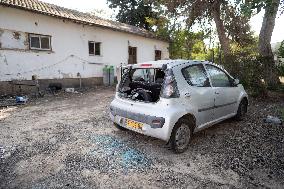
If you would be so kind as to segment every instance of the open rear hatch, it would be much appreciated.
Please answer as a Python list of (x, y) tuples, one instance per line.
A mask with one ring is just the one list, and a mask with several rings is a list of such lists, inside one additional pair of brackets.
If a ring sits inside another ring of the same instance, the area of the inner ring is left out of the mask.
[(128, 66), (125, 70), (119, 85), (118, 90), (119, 97), (135, 101), (139, 101), (143, 102), (152, 103), (159, 101), (160, 97), (165, 98), (179, 98), (179, 92), (175, 78), (172, 69), (168, 68), (166, 64), (162, 65), (162, 64), (158, 65), (154, 64), (137, 64), (132, 66)]
[(119, 97), (129, 99), (135, 101), (152, 102), (156, 102), (159, 100), (161, 91), (165, 76), (165, 73), (163, 69), (158, 67), (153, 67), (152, 64), (139, 64), (137, 65), (132, 67), (132, 66), (127, 67), (123, 75), (120, 83), (118, 87)]

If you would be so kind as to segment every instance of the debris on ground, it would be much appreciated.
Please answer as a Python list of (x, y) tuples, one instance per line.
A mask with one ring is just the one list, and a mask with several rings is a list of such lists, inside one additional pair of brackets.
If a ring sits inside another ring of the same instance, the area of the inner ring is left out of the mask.
[(147, 168), (152, 165), (152, 160), (143, 153), (138, 150), (131, 147), (125, 142), (116, 138), (112, 136), (106, 135), (92, 135), (90, 138), (91, 141), (97, 145), (97, 148), (89, 152), (93, 155), (101, 157), (106, 160), (107, 160), (109, 164), (112, 168), (114, 167), (118, 168), (118, 166), (123, 168), (123, 169), (127, 171), (129, 169), (139, 170), (143, 170)]
[[(130, 131), (120, 131), (113, 126), (109, 117), (109, 105), (115, 94), (115, 89), (99, 87), (95, 89), (78, 90), (79, 94), (67, 93), (63, 90), (58, 91), (56, 95), (48, 94), (41, 98), (36, 99), (30, 98), (27, 104), (23, 106), (11, 107), (0, 109), (0, 157), (5, 157), (0, 160), (0, 188), (120, 188), (258, 188), (284, 188), (284, 127), (266, 123), (262, 120), (268, 116), (279, 117), (279, 109), (284, 108), (284, 98), (277, 98), (262, 100), (251, 98), (247, 116), (241, 121), (227, 120), (195, 134), (188, 150), (181, 154), (176, 154), (164, 147), (166, 142)], [(7, 96), (0, 99), (10, 99)], [(15, 103), (15, 97), (11, 98)]]
[(28, 99), (28, 97), (26, 96), (16, 96), (16, 103), (27, 103)]
[(283, 123), (283, 122), (280, 118), (272, 116), (266, 116), (268, 117), (263, 120), (265, 121), (263, 122), (272, 124), (277, 125), (282, 125)]
[(3, 146), (0, 146), (0, 159), (3, 159), (4, 157), (5, 150)]
[(74, 93), (75, 91), (75, 89), (73, 88), (65, 88), (65, 92), (70, 93)]

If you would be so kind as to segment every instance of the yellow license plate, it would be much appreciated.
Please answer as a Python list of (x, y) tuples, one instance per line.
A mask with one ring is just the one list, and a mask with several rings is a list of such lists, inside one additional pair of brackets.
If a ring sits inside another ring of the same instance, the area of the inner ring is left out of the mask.
[(129, 127), (136, 129), (142, 129), (143, 125), (144, 124), (128, 119), (126, 119), (126, 125)]

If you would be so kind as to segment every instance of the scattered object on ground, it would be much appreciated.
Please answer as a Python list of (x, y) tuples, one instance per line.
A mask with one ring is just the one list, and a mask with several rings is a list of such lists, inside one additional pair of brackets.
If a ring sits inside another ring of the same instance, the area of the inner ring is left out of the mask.
[(55, 93), (61, 90), (62, 90), (62, 84), (60, 83), (50, 83), (47, 89), (45, 90), (50, 91), (54, 96), (55, 94)]
[(0, 159), (3, 159), (4, 157), (5, 150), (4, 147), (0, 146)]
[(27, 96), (16, 96), (16, 102), (19, 103), (26, 103), (28, 100)]
[(62, 90), (62, 84), (60, 83), (50, 83), (48, 87), (51, 91), (57, 91)]
[[(240, 122), (229, 120), (196, 134), (189, 149), (185, 153), (177, 155), (165, 148), (163, 141), (129, 131), (120, 131), (113, 127), (109, 118), (109, 104), (114, 94), (114, 88), (98, 87), (94, 89), (82, 89), (77, 92), (83, 93), (82, 97), (62, 91), (58, 92), (55, 97), (48, 93), (42, 98), (35, 99), (29, 96), (28, 105), (4, 108), (0, 108), (0, 145), (5, 149), (4, 158), (0, 160), (0, 188), (120, 188), (257, 188), (284, 188), (284, 164), (283, 160), (284, 148), (284, 127), (269, 125), (262, 120), (268, 115), (280, 117), (279, 109), (284, 109), (284, 98), (276, 98), (265, 100), (250, 98), (250, 106), (247, 118)], [(15, 96), (6, 96), (0, 97), (0, 102), (9, 99), (15, 103)]]
[(283, 122), (280, 118), (271, 116), (266, 116), (268, 117), (264, 119), (265, 124), (266, 123), (269, 123), (277, 125), (282, 125), (283, 123)]
[(127, 171), (128, 169), (141, 170), (142, 170), (148, 167), (152, 164), (152, 160), (141, 152), (133, 148), (128, 146), (127, 143), (116, 138), (108, 135), (92, 135), (90, 138), (92, 142), (94, 142), (97, 146), (98, 147), (90, 152), (90, 153), (98, 157), (102, 157), (102, 159), (108, 160), (109, 165), (112, 166), (116, 167), (120, 167)]
[(75, 89), (73, 88), (65, 88), (65, 92), (74, 93), (75, 91)]

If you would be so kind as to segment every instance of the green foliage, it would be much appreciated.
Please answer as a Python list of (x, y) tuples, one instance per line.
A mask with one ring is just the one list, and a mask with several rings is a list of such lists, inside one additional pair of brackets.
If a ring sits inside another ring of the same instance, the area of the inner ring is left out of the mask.
[(244, 47), (251, 44), (255, 42), (256, 39), (253, 35), (253, 33), (249, 24), (249, 17), (247, 17), (243, 14), (233, 5), (228, 4), (224, 4), (222, 7), (222, 15), (225, 29), (229, 38), (230, 38), (232, 44), (233, 43), (238, 44), (238, 46)]
[(204, 60), (206, 56), (206, 49), (205, 44), (203, 40), (204, 36), (203, 32), (196, 32), (198, 33), (191, 32), (187, 31), (189, 30), (179, 29), (181, 30), (174, 31), (172, 35), (171, 34), (172, 42), (170, 46), (170, 53), (171, 57), (169, 58), (175, 59), (179, 58), (180, 59), (195, 59)]
[(237, 0), (236, 3), (238, 5), (240, 5), (241, 10), (246, 16), (250, 17), (254, 15), (254, 14), (258, 14), (262, 9), (271, 8), (269, 7), (275, 6), (273, 5), (279, 1), (280, 3), (280, 10), (281, 14), (283, 13), (284, 9), (284, 0), (248, 0), (244, 1), (240, 0)]
[(109, 2), (109, 7), (113, 9), (118, 9), (118, 13), (116, 17), (117, 21), (131, 25), (146, 29), (147, 30), (151, 30), (151, 27), (147, 20), (147, 18), (157, 18), (157, 13), (153, 10), (152, 3), (144, 1), (145, 0), (107, 0), (108, 4)]
[(249, 91), (252, 96), (267, 96), (267, 85), (263, 82), (264, 74), (263, 70), (264, 70), (266, 65), (262, 63), (264, 62), (261, 57), (257, 57), (253, 58), (249, 56), (247, 56), (241, 57), (237, 55), (230, 57), (231, 59), (231, 64), (229, 64), (231, 71), (232, 75), (236, 78), (238, 78), (245, 88)]
[(279, 76), (284, 77), (284, 64), (282, 64), (277, 67), (279, 74)]
[(236, 3), (239, 4), (240, 4), (241, 9), (243, 13), (249, 17), (251, 17), (255, 12), (256, 14), (259, 13), (264, 7), (265, 9), (266, 4), (270, 1), (272, 0), (248, 0), (244, 1), (240, 0), (237, 0)]
[(284, 58), (284, 39), (281, 43), (281, 44), (278, 50), (278, 54), (280, 57)]

